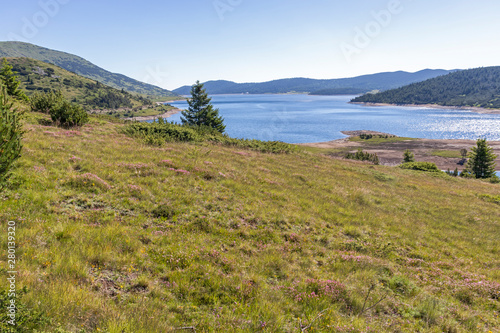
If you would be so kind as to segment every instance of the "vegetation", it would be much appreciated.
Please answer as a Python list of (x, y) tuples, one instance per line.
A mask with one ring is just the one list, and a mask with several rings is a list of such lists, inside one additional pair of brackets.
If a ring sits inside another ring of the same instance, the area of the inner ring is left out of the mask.
[(408, 162), (406, 163), (402, 163), (399, 167), (403, 169), (416, 170), (418, 171), (433, 172), (441, 173), (442, 171), (437, 167), (435, 163), (427, 162)]
[[(296, 78), (276, 80), (260, 83), (237, 83), (223, 80), (215, 81), (209, 81), (203, 84), (209, 94), (258, 94), (275, 93), (275, 94), (296, 93), (335, 94), (333, 95), (352, 93), (356, 94), (369, 91), (378, 90), (385, 90), (399, 87), (449, 73), (451, 71), (441, 70), (424, 70), (414, 73), (403, 72), (401, 71), (359, 76), (351, 78), (324, 80), (319, 80), (304, 78)], [(184, 86), (174, 90), (174, 92), (180, 95), (189, 95), (191, 88), (190, 86)]]
[(72, 103), (66, 100), (60, 91), (55, 92), (51, 92), (43, 94), (38, 93), (33, 95), (30, 102), (31, 111), (36, 112), (48, 113), (56, 124), (66, 127), (81, 126), (88, 122), (88, 114), (80, 105)]
[(364, 151), (361, 149), (357, 149), (359, 150), (355, 153), (348, 153), (345, 155), (345, 159), (349, 159), (372, 162), (373, 164), (378, 165), (379, 163), (379, 159), (377, 155), (366, 152), (362, 152)]
[(19, 42), (0, 42), (0, 57), (21, 57), (34, 59), (46, 63), (52, 64), (87, 78), (95, 82), (96, 81), (119, 90), (124, 90), (130, 93), (148, 96), (149, 99), (162, 99), (174, 97), (176, 95), (171, 92), (153, 85), (138, 81), (130, 78), (124, 75), (112, 73), (95, 65), (84, 59), (78, 56), (37, 46), (32, 44)]
[(393, 143), (404, 141), (408, 141), (419, 140), (417, 139), (404, 137), (400, 137), (388, 135), (363, 134), (359, 135), (361, 136), (350, 136), (349, 141), (357, 142), (361, 142), (371, 144), (378, 145), (376, 144)]
[[(498, 244), (500, 212), (497, 201), (499, 185), (453, 177), (431, 177), (427, 174), (330, 158), (317, 153), (271, 154), (205, 142), (168, 142), (160, 147), (142, 144), (141, 140), (121, 133), (127, 126), (91, 116), (89, 124), (73, 131), (44, 125), (49, 116), (30, 112), (25, 125), (24, 152), (0, 201), (0, 221), (17, 221), (16, 236), (18, 243), (18, 289), (28, 288), (19, 300), (23, 332), (135, 333), (168, 332), (185, 327), (194, 327), (197, 332), (494, 332), (500, 325), (500, 286)], [(8, 281), (1, 279), (0, 290), (8, 290)], [(6, 250), (6, 233), (2, 233), (2, 249)], [(5, 294), (0, 292), (0, 302), (5, 302)]]
[(223, 133), (225, 130), (225, 126), (223, 123), (223, 119), (219, 114), (219, 110), (212, 107), (211, 101), (201, 83), (198, 80), (195, 85), (192, 86), (191, 93), (192, 98), (188, 100), (189, 108), (186, 110), (182, 111), (182, 115), (181, 120), (183, 124), (198, 127), (205, 127), (216, 130), (218, 132)]
[(493, 149), (487, 143), (486, 139), (477, 139), (477, 146), (472, 148), (469, 154), (469, 159), (466, 167), (462, 174), (464, 177), (483, 178), (481, 179), (496, 177), (496, 164), (495, 160), (497, 156), (493, 153)]
[(408, 163), (415, 162), (415, 157), (413, 153), (410, 150), (406, 149), (403, 155), (403, 163)]
[(465, 157), (464, 156), (462, 152), (463, 151), (449, 150), (435, 150), (431, 152), (432, 157), (433, 156), (437, 156), (446, 158), (466, 158), (467, 154), (467, 150), (466, 149), (462, 149), (465, 150)]
[(206, 142), (223, 146), (246, 148), (262, 152), (273, 153), (291, 153), (297, 151), (297, 147), (293, 145), (277, 141), (264, 141), (232, 138), (225, 134), (222, 134), (216, 130), (208, 127), (198, 127), (186, 125), (179, 125), (165, 122), (160, 118), (157, 122), (147, 123), (143, 122), (130, 124), (124, 128), (123, 132), (129, 136), (141, 139), (143, 143), (155, 146), (163, 146), (167, 143), (172, 142), (186, 142), (201, 143)]
[(433, 104), (445, 106), (459, 106), (493, 108), (500, 108), (500, 67), (487, 67), (455, 72), (427, 80), (423, 82), (414, 83), (400, 88), (386, 91), (375, 94), (367, 94), (353, 99), (352, 102), (386, 103), (395, 104)]
[(70, 72), (56, 66), (39, 61), (27, 58), (9, 58), (10, 63), (12, 63), (14, 70), (18, 73), (21, 84), (18, 86), (30, 97), (46, 93), (55, 93), (60, 94), (67, 99), (84, 107), (87, 111), (98, 112), (110, 112), (107, 110), (113, 110), (120, 111), (119, 115), (129, 109), (140, 108), (151, 105), (152, 101), (140, 95), (131, 94), (124, 90), (117, 90), (107, 86), (97, 81), (93, 81)]
[(0, 190), (4, 187), (6, 181), (9, 176), (14, 163), (20, 156), (22, 145), (21, 141), (23, 134), (21, 119), (20, 120), (21, 114), (18, 110), (14, 108), (13, 102), (10, 101), (8, 95), (7, 88), (0, 84)]
[(55, 123), (64, 127), (81, 126), (88, 122), (88, 115), (86, 111), (80, 106), (76, 104), (63, 100), (50, 109), (49, 113), (51, 117), (52, 121), (57, 122)]
[(28, 99), (24, 92), (19, 89), (20, 81), (18, 81), (18, 78), (13, 71), (13, 67), (8, 63), (7, 59), (3, 58), (2, 63), (0, 70), (0, 84), (3, 84), (5, 87), (8, 95), (9, 95), (22, 100), (27, 101)]

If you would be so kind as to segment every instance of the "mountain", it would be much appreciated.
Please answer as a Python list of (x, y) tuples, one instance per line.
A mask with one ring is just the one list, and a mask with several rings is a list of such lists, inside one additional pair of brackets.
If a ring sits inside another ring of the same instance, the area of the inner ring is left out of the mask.
[(121, 108), (125, 108), (129, 109), (152, 104), (150, 100), (140, 95), (130, 93), (124, 90), (118, 90), (95, 81), (68, 71), (60, 67), (38, 60), (22, 57), (17, 58), (6, 58), (9, 64), (13, 66), (13, 70), (17, 73), (18, 79), (21, 83), (20, 88), (24, 90), (29, 97), (36, 92), (60, 91), (65, 98), (81, 105), (88, 110), (102, 109), (113, 110)]
[(89, 62), (81, 57), (67, 53), (53, 50), (27, 43), (19, 42), (0, 42), (0, 57), (25, 57), (39, 60), (56, 65), (67, 70), (117, 89), (123, 89), (129, 92), (147, 95), (156, 98), (176, 96), (172, 92), (149, 84), (138, 81), (121, 74), (112, 73)]
[[(425, 80), (431, 78), (450, 73), (452, 71), (444, 70), (436, 70), (426, 69), (418, 72), (412, 73), (402, 71), (392, 72), (387, 72), (342, 79), (319, 80), (306, 78), (297, 78), (283, 79), (260, 83), (237, 83), (230, 81), (209, 81), (204, 83), (206, 89), (209, 94), (240, 94), (244, 93), (255, 94), (278, 93), (291, 93), (295, 92), (330, 95), (333, 94), (359, 94), (374, 90), (385, 90), (400, 87), (408, 84)], [(173, 92), (182, 95), (189, 95), (191, 86), (184, 86), (173, 90)]]
[(367, 94), (353, 99), (352, 102), (386, 103), (393, 104), (435, 104), (445, 106), (466, 106), (490, 108), (500, 108), (500, 66), (494, 67), (479, 68), (450, 73), (450, 74), (438, 77), (421, 82), (412, 84), (396, 89), (390, 90), (375, 94)]

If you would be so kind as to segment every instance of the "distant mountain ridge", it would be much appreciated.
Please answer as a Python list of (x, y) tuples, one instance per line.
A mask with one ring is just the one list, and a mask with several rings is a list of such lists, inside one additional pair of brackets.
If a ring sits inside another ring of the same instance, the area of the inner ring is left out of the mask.
[(176, 96), (171, 91), (149, 84), (135, 80), (124, 75), (110, 72), (89, 62), (81, 57), (64, 52), (57, 51), (23, 42), (0, 42), (0, 58), (5, 57), (25, 57), (39, 60), (56, 65), (66, 70), (96, 81), (117, 89), (123, 89), (129, 92), (147, 95), (153, 97), (167, 97)]
[(500, 66), (495, 66), (465, 70), (434, 78), (421, 82), (415, 83), (396, 89), (386, 91), (375, 94), (367, 94), (353, 99), (352, 102), (371, 103), (406, 104), (413, 104), (417, 105), (428, 104), (433, 104), (445, 106), (458, 106), (492, 108), (500, 109)]
[[(221, 80), (215, 81), (209, 81), (204, 83), (205, 88), (209, 94), (260, 94), (273, 93), (278, 94), (295, 92), (326, 95), (345, 94), (360, 94), (375, 90), (385, 90), (400, 87), (412, 83), (421, 81), (450, 73), (452, 70), (430, 69), (426, 69), (414, 73), (404, 72), (405, 71), (388, 72), (366, 75), (350, 78), (321, 80), (305, 78), (293, 78), (276, 80), (259, 83), (237, 83), (230, 81)], [(191, 86), (183, 86), (172, 91), (180, 95), (189, 95)]]

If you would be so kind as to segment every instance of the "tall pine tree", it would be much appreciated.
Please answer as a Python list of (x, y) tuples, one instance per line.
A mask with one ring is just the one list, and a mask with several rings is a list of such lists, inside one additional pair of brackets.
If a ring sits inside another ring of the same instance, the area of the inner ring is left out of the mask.
[(28, 101), (28, 98), (23, 91), (19, 89), (20, 82), (17, 77), (13, 71), (13, 67), (9, 64), (5, 57), (3, 58), (2, 65), (0, 72), (0, 79), (6, 88), (8, 95), (15, 97), (22, 100)]
[(493, 154), (493, 150), (487, 143), (486, 139), (477, 139), (477, 146), (472, 148), (469, 154), (469, 159), (466, 167), (463, 173), (465, 177), (468, 175), (477, 178), (490, 178), (496, 175), (495, 165), (496, 166), (495, 160), (497, 156)]
[(208, 95), (200, 82), (198, 81), (191, 87), (191, 92), (192, 98), (188, 100), (189, 107), (188, 110), (182, 111), (182, 115), (181, 120), (183, 124), (187, 124), (191, 126), (210, 127), (221, 133), (225, 131), (224, 119), (219, 114), (219, 110), (214, 108)]

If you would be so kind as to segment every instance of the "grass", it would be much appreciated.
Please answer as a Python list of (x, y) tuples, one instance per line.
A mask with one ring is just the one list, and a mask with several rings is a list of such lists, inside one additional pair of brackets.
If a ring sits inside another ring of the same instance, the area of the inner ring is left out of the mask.
[(433, 156), (437, 156), (447, 158), (460, 158), (462, 157), (460, 151), (448, 150), (435, 150), (431, 152), (432, 157)]
[(356, 142), (360, 142), (370, 144), (377, 144), (392, 143), (397, 142), (415, 140), (419, 140), (414, 138), (400, 137), (395, 136), (391, 137), (377, 136), (377, 135), (369, 139), (361, 139), (360, 136), (351, 136), (348, 141)]
[[(0, 220), (6, 231), (6, 221), (16, 221), (18, 289), (27, 288), (19, 300), (26, 325), (32, 332), (167, 332), (180, 327), (195, 327), (197, 332), (298, 332), (309, 325), (308, 332), (498, 332), (500, 327), (500, 248), (498, 244), (500, 212), (496, 201), (500, 185), (445, 176), (436, 178), (421, 172), (334, 159), (311, 152), (273, 154), (203, 142), (167, 142), (158, 148), (122, 134), (125, 125), (107, 121), (105, 117), (95, 118), (83, 127), (69, 131), (47, 125), (45, 115), (29, 114), (23, 154), (11, 180), (10, 188), (0, 196)], [(1, 245), (6, 252), (7, 240), (4, 230)], [(1, 279), (0, 289), (7, 290), (7, 279)]]

